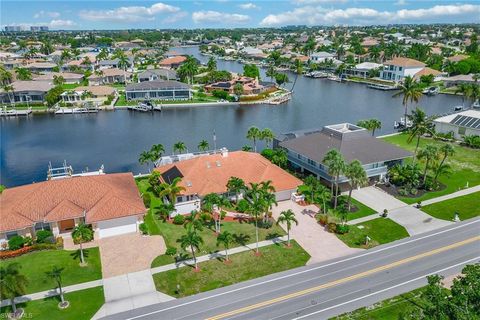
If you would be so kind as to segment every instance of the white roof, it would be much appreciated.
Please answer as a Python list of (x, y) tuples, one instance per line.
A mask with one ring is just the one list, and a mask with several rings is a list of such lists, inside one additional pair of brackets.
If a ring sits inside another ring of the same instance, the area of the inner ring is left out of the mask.
[(460, 115), (469, 117), (476, 118), (480, 119), (480, 111), (478, 110), (468, 110), (456, 113), (455, 113), (445, 116), (438, 118), (434, 120), (435, 122), (450, 123), (455, 117)]
[(318, 52), (311, 54), (310, 58), (311, 57), (326, 58), (330, 58), (335, 56), (334, 54), (322, 51), (323, 52)]
[(379, 68), (383, 66), (384, 65), (376, 63), (370, 62), (364, 62), (359, 64), (358, 64), (354, 67), (357, 69), (367, 69), (367, 70)]

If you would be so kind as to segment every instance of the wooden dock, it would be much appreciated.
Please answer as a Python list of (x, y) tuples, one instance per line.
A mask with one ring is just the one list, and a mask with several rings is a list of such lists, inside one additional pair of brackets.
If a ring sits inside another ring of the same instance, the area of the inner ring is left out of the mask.
[(31, 107), (27, 109), (22, 109), (18, 110), (14, 108), (10, 109), (6, 108), (8, 107), (3, 107), (0, 111), (0, 116), (6, 116), (4, 117), (13, 116), (27, 116), (31, 114), (32, 113), (32, 109)]

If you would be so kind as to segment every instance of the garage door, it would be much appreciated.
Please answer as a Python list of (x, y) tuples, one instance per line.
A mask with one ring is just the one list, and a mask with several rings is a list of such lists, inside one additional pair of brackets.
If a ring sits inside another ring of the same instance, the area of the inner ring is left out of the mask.
[(137, 232), (137, 216), (129, 217), (114, 219), (100, 222), (99, 221), (97, 225), (99, 229), (99, 237), (104, 238), (123, 234)]

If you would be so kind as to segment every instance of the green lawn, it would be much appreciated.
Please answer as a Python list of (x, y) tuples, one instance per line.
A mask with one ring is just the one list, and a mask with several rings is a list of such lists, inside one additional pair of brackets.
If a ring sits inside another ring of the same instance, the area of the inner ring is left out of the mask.
[[(20, 307), (24, 308), (25, 312), (23, 319), (48, 320), (61, 320), (65, 319), (86, 320), (91, 319), (104, 303), (104, 298), (103, 287), (97, 287), (65, 294), (65, 299), (70, 302), (69, 308), (62, 310), (58, 309), (59, 297), (53, 297), (40, 300), (36, 300), (16, 305)], [(5, 312), (11, 312), (10, 307), (5, 307), (0, 309), (0, 317), (6, 319)]]
[[(288, 248), (283, 244), (272, 245), (260, 248), (262, 255), (258, 256), (254, 255), (252, 251), (245, 252), (233, 255), (230, 258), (232, 262), (228, 264), (218, 260), (213, 260), (199, 264), (201, 271), (195, 273), (191, 267), (185, 267), (156, 274), (153, 275), (154, 280), (157, 290), (176, 297), (181, 297), (215, 289), (274, 273), (287, 270), (305, 265), (310, 257), (295, 241), (292, 241), (292, 247)], [(180, 292), (177, 292), (177, 284), (180, 284)]]
[(71, 84), (64, 83), (63, 85), (62, 83), (62, 88), (65, 90), (71, 90), (76, 88), (80, 86), (82, 86), (82, 84), (75, 83)]
[(341, 235), (337, 234), (337, 237), (350, 247), (359, 248), (365, 248), (365, 242), (366, 236), (370, 236), (371, 240), (368, 246), (369, 248), (380, 244), (387, 243), (410, 236), (404, 227), (387, 218), (378, 218), (371, 220), (365, 222), (350, 226), (350, 229), (348, 233)]
[(480, 192), (476, 192), (471, 194), (436, 203), (422, 207), (421, 210), (436, 218), (452, 221), (454, 218), (456, 212), (458, 212), (460, 220), (464, 220), (480, 216)]
[(29, 253), (18, 257), (0, 261), (0, 266), (5, 266), (14, 262), (21, 264), (21, 273), (25, 275), (29, 281), (27, 288), (27, 293), (33, 293), (48, 290), (55, 287), (53, 280), (47, 278), (46, 273), (51, 270), (53, 266), (64, 267), (62, 277), (64, 286), (100, 279), (102, 278), (101, 269), (100, 256), (98, 248), (90, 248), (83, 251), (89, 256), (86, 258), (88, 265), (84, 267), (79, 267), (79, 259), (74, 259), (75, 251), (59, 250), (48, 250)]
[[(445, 189), (434, 192), (429, 192), (420, 197), (415, 198), (403, 197), (399, 199), (409, 204), (410, 204), (452, 193), (465, 188), (468, 184), (469, 187), (475, 186), (480, 184), (480, 150), (468, 148), (456, 144), (452, 144), (455, 150), (455, 155), (448, 158), (446, 162), (452, 167), (452, 174), (448, 176), (440, 176), (438, 181), (447, 186)], [(412, 141), (409, 145), (407, 142), (408, 134), (400, 134), (383, 138), (381, 138), (385, 141), (403, 148), (410, 151), (414, 151), (416, 142)], [(447, 142), (444, 142), (426, 138), (421, 138), (419, 149), (428, 144), (434, 144), (440, 146)], [(422, 162), (420, 165), (423, 166)]]
[(357, 211), (349, 213), (347, 218), (349, 221), (371, 215), (377, 213), (376, 211), (360, 202), (352, 198), (351, 200), (352, 204), (353, 205), (358, 209)]
[(398, 320), (402, 315), (411, 310), (419, 307), (418, 303), (419, 303), (418, 299), (421, 293), (425, 289), (421, 288), (383, 301), (368, 307), (358, 309), (352, 312), (341, 315), (331, 319), (340, 320), (349, 320), (353, 319), (358, 320)]

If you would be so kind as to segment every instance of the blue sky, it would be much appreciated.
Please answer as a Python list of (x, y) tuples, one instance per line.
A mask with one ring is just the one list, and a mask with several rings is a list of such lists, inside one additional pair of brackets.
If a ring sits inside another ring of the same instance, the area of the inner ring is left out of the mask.
[(108, 29), (147, 28), (209, 28), (232, 27), (277, 27), (287, 25), (334, 25), (338, 24), (359, 25), (398, 23), (456, 23), (473, 22), (480, 23), (480, 1), (438, 1), (401, 0), (381, 1), (345, 0), (315, 0), (251, 1), (228, 0), (190, 1), (83, 1), (44, 1), (2, 0), (0, 17), (1, 25), (47, 25), (52, 29)]

